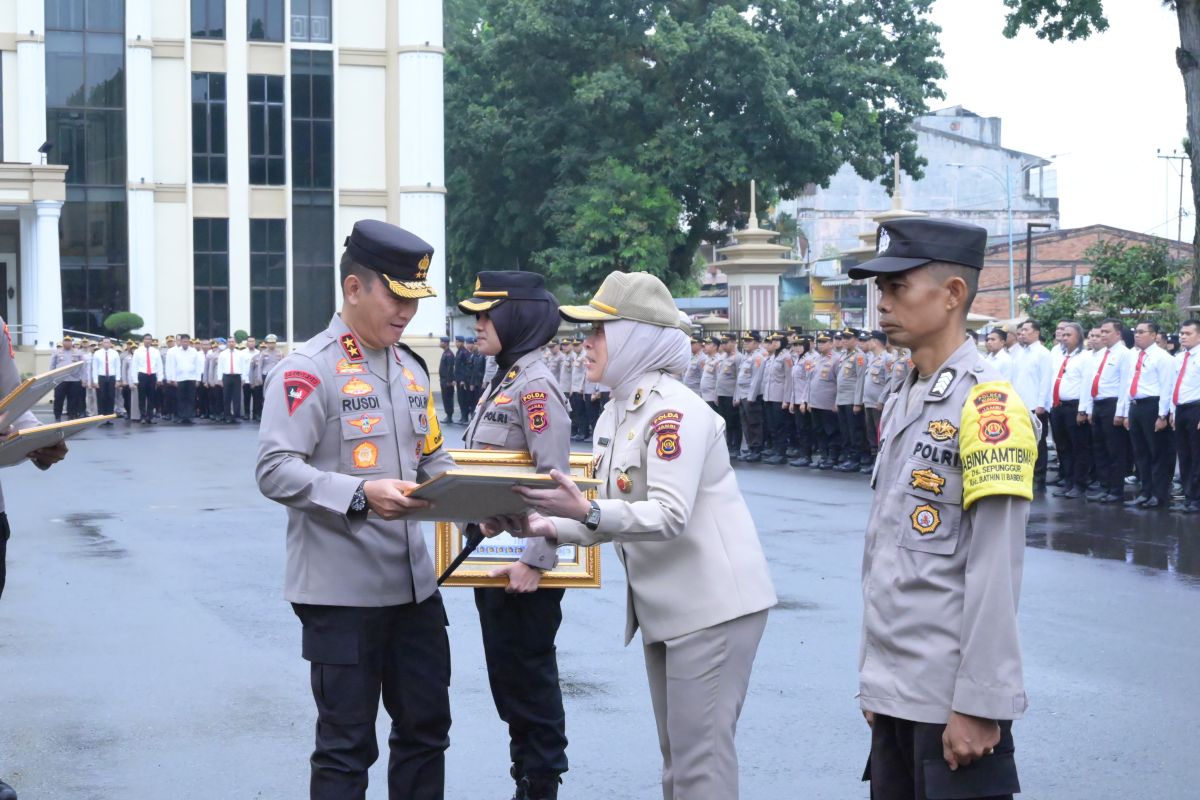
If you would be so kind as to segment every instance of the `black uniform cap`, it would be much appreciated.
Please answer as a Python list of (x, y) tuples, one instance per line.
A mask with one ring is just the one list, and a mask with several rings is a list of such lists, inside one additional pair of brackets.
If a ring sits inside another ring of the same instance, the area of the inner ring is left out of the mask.
[(982, 270), (988, 231), (982, 227), (952, 220), (929, 218), (907, 218), (887, 222), (879, 226), (877, 233), (877, 253), (875, 258), (849, 269), (848, 276), (852, 279), (862, 279), (878, 275), (903, 272), (934, 261), (950, 262)]
[(548, 300), (556, 303), (554, 296), (545, 289), (544, 278), (540, 273), (525, 271), (484, 271), (478, 273), (473, 296), (458, 303), (459, 309), (466, 313), (478, 313), (490, 310), (506, 300)]
[(747, 331), (741, 338), (743, 342), (753, 341), (761, 343), (762, 337), (758, 331)]
[(379, 273), (390, 290), (400, 298), (413, 299), (436, 296), (436, 292), (426, 281), (434, 250), (429, 244), (411, 232), (382, 221), (369, 219), (357, 221), (345, 242), (346, 252), (355, 263)]

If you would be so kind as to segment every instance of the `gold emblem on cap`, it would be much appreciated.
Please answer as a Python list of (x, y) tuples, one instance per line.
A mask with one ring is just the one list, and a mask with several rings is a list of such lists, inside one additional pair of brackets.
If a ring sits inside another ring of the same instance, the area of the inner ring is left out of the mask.
[(477, 277), (476, 283), (473, 291), (477, 293), (480, 290), (481, 286), (481, 282), (480, 278)]
[(422, 281), (426, 279), (427, 272), (429, 268), (431, 261), (429, 254), (425, 254), (417, 265), (417, 273), (416, 277), (418, 281)]

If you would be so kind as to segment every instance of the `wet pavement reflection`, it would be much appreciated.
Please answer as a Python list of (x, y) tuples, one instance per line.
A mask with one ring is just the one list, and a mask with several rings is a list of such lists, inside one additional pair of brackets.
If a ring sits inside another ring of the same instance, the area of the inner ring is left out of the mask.
[(1135, 566), (1172, 573), (1187, 583), (1200, 586), (1200, 515), (1175, 513), (1159, 509), (1137, 509), (1043, 496), (1038, 496), (1032, 506), (1027, 529), (1027, 545), (1032, 547), (1072, 553), (1108, 560), (1122, 561)]

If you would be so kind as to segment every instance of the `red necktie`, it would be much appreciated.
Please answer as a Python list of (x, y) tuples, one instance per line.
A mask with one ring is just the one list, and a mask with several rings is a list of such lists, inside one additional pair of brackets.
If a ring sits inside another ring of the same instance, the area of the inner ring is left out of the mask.
[(151, 364), (150, 349), (146, 347), (146, 374), (152, 374)]
[(109, 376), (109, 362), (108, 353), (109, 352), (105, 351), (105, 377)]
[(1191, 355), (1190, 350), (1185, 352), (1185, 356), (1176, 383), (1173, 394), (1173, 403), (1177, 406), (1179, 403), (1181, 389), (1189, 360)]
[(1130, 397), (1135, 399), (1136, 395), (1142, 366), (1147, 352), (1144, 349), (1139, 355), (1130, 390)]
[(1060, 385), (1066, 368), (1069, 361), (1070, 355), (1064, 357), (1053, 388), (1053, 407), (1058, 407), (1060, 404)]
[(1097, 371), (1095, 375), (1091, 389), (1091, 395), (1094, 400), (1098, 396), (1100, 379), (1110, 351), (1106, 349), (1104, 355)]
[(235, 370), (234, 357), (234, 352), (233, 348), (229, 348), (230, 356), (230, 371), (232, 374)]

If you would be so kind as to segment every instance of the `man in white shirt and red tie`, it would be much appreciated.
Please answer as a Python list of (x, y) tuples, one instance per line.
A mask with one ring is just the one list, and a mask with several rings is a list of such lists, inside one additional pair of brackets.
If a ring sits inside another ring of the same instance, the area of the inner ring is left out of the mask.
[(1080, 403), (1080, 422), (1089, 422), (1092, 428), (1094, 458), (1101, 487), (1099, 491), (1086, 496), (1088, 500), (1106, 503), (1118, 503), (1124, 500), (1124, 479), (1128, 470), (1129, 458), (1129, 435), (1117, 413), (1117, 407), (1122, 390), (1121, 363), (1128, 353), (1122, 337), (1123, 325), (1118, 319), (1108, 318), (1101, 323), (1099, 329), (1099, 348), (1092, 357), (1095, 367), (1085, 383)]
[[(91, 376), (96, 388), (97, 406), (97, 413), (101, 415), (109, 415), (114, 413), (117, 383), (121, 373), (121, 358), (119, 352), (113, 348), (111, 339), (103, 338), (100, 342), (100, 346), (91, 356)], [(114, 423), (110, 420), (103, 425), (110, 426)]]
[(1054, 496), (1076, 499), (1085, 495), (1091, 467), (1091, 432), (1086, 423), (1080, 423), (1078, 417), (1081, 393), (1084, 389), (1085, 377), (1091, 375), (1092, 367), (1088, 351), (1083, 348), (1084, 331), (1077, 322), (1063, 322), (1058, 330), (1059, 344), (1053, 351), (1053, 378), (1049, 403), (1051, 424), (1059, 462), (1059, 489)]
[(140, 420), (142, 424), (158, 424), (153, 418), (155, 411), (155, 398), (157, 394), (157, 384), (163, 372), (163, 363), (159, 349), (153, 346), (153, 336), (148, 333), (143, 336), (141, 346), (135, 349), (131, 365), (131, 369), (136, 371)]
[(1012, 385), (1029, 411), (1034, 412), (1042, 424), (1034, 473), (1034, 487), (1045, 489), (1047, 464), (1047, 435), (1050, 425), (1046, 404), (1049, 398), (1052, 376), (1051, 372), (1052, 366), (1050, 353), (1040, 340), (1040, 324), (1032, 319), (1026, 319), (1018, 328), (1017, 335), (1019, 344), (1014, 348), (1010, 379)]
[(1122, 362), (1122, 391), (1118, 402), (1117, 417), (1122, 418), (1125, 429), (1129, 431), (1141, 486), (1139, 495), (1125, 504), (1147, 508), (1166, 508), (1170, 505), (1171, 487), (1175, 469), (1175, 450), (1173, 434), (1169, 427), (1171, 390), (1176, 369), (1174, 361), (1167, 352), (1155, 345), (1160, 326), (1156, 322), (1143, 320), (1136, 324), (1134, 335), (1134, 349), (1127, 353)]
[(222, 387), (222, 398), (221, 421), (235, 424), (241, 421), (242, 385), (244, 368), (243, 353), (236, 348), (236, 339), (231, 335), (225, 349), (219, 352), (217, 359), (217, 371)]
[(1200, 319), (1189, 319), (1180, 326), (1180, 353), (1175, 356), (1177, 367), (1171, 390), (1171, 420), (1174, 431), (1182, 485), (1184, 493), (1184, 501), (1180, 504), (1172, 506), (1171, 510), (1189, 513), (1200, 513)]
[(197, 383), (202, 380), (205, 364), (204, 354), (192, 345), (189, 334), (179, 334), (179, 344), (168, 352), (165, 374), (168, 383), (175, 387), (176, 401), (176, 415), (178, 424), (192, 425), (196, 410), (196, 395)]

